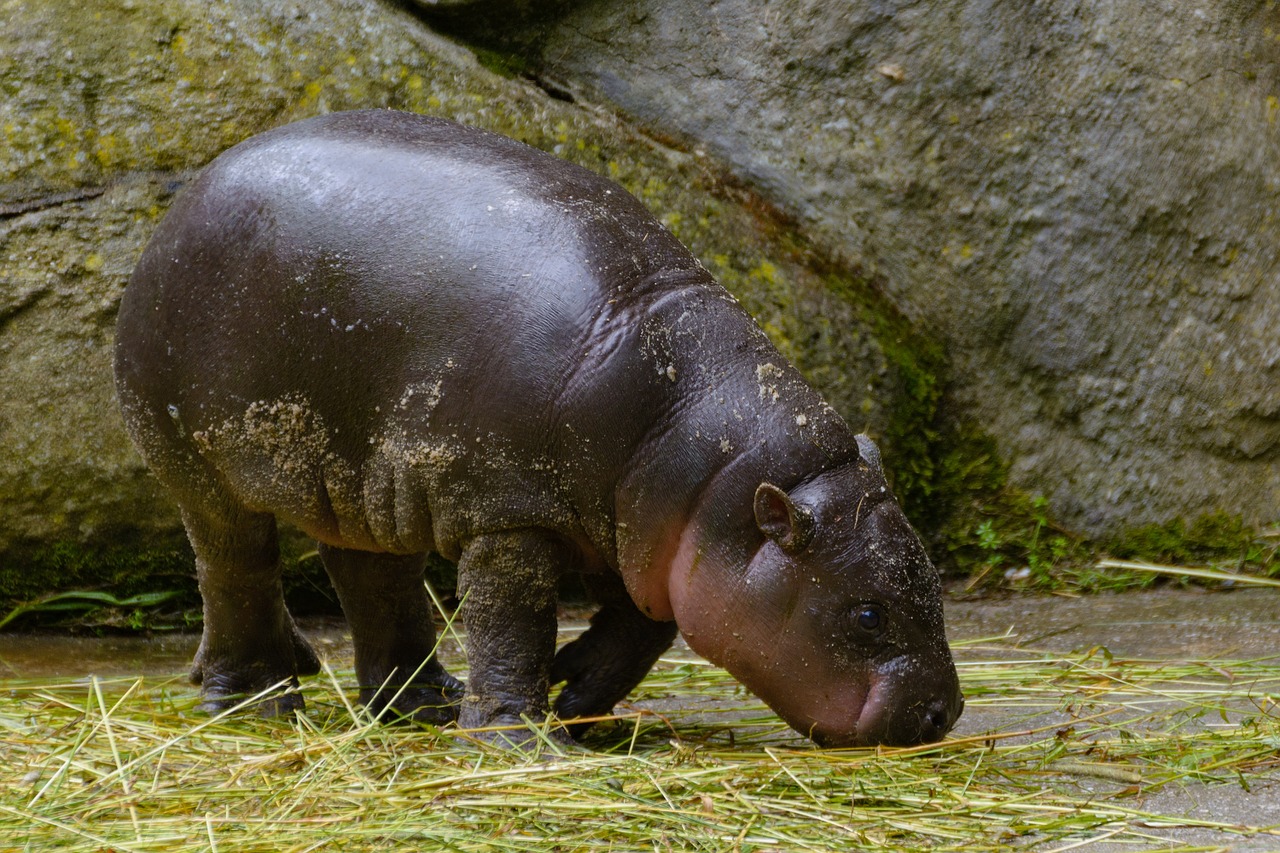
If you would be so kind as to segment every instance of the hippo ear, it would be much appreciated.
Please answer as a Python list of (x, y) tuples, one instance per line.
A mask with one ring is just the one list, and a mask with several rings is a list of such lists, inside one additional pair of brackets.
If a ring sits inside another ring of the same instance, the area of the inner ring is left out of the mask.
[(762, 532), (789, 554), (796, 554), (805, 549), (812, 539), (814, 523), (812, 514), (809, 509), (795, 502), (785, 491), (770, 483), (764, 482), (757, 488), (754, 499), (754, 511), (757, 524)]
[(866, 434), (859, 434), (855, 436), (860, 458), (871, 468), (873, 472), (883, 475), (883, 472), (880, 453), (876, 444)]

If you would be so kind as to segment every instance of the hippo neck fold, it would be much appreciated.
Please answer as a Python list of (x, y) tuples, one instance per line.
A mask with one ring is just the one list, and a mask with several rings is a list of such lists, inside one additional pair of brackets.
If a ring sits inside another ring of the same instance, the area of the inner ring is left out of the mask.
[(708, 277), (705, 283), (655, 294), (641, 319), (640, 345), (664, 394), (649, 431), (618, 486), (615, 500), (618, 567), (636, 603), (652, 618), (666, 620), (678, 617), (669, 593), (673, 575), (723, 575), (726, 580), (743, 570), (763, 540), (753, 520), (752, 501), (756, 487), (766, 480), (785, 489), (858, 456), (853, 432), (783, 357), (731, 295)]

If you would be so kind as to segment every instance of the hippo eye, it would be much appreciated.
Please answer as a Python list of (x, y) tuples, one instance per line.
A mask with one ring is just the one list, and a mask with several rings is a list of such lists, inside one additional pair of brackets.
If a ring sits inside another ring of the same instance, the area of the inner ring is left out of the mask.
[(864, 605), (857, 610), (855, 616), (855, 623), (860, 630), (869, 634), (874, 634), (880, 629), (882, 622), (882, 616), (879, 608), (873, 605)]

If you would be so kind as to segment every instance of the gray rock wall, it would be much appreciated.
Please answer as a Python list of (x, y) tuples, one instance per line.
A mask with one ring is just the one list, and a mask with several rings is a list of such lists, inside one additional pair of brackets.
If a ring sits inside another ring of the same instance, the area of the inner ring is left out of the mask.
[(532, 33), (541, 75), (589, 100), (607, 99), (644, 124), (709, 152), (798, 219), (829, 251), (875, 273), (898, 306), (947, 348), (955, 403), (997, 441), (1018, 486), (1050, 497), (1053, 512), (1078, 528), (1099, 532), (1222, 510), (1265, 525), (1280, 515), (1280, 215), (1280, 10), (1263, 0), (1048, 0), (1028, 3), (958, 0), (847, 3), (810, 0), (636, 0), (579, 3), (551, 29)]
[[(508, 133), (614, 177), (640, 196), (752, 309), (793, 359), (814, 378), (853, 423), (883, 432), (905, 392), (901, 368), (879, 340), (880, 329), (906, 328), (881, 298), (847, 277), (839, 293), (826, 289), (829, 272), (817, 273), (751, 194), (725, 186), (715, 164), (639, 136), (607, 112), (557, 101), (527, 82), (500, 77), (396, 7), (373, 0), (95, 0), (19, 0), (0, 8), (0, 443), (0, 598), (27, 597), (66, 583), (92, 586), (95, 549), (118, 542), (167, 543), (179, 535), (176, 514), (127, 441), (115, 404), (110, 372), (115, 308), (141, 249), (184, 179), (223, 149), (263, 129), (324, 111), (385, 105), (435, 114)], [(211, 364), (210, 370), (236, 370), (235, 364)], [(34, 577), (38, 565), (56, 576)]]
[[(508, 133), (615, 177), (643, 199), (740, 297), (853, 424), (886, 437), (889, 465), (926, 495), (937, 346), (950, 358), (951, 403), (997, 441), (1020, 487), (1050, 495), (1054, 512), (1083, 529), (1101, 532), (1224, 508), (1257, 525), (1276, 520), (1280, 432), (1279, 337), (1280, 14), (1273, 3), (1079, 2), (814, 3), (803, 0), (644, 0), (555, 4), (559, 22), (523, 33), (542, 79), (579, 96), (577, 106), (552, 98), (526, 81), (498, 76), (397, 5), (369, 0), (101, 0), (21, 0), (4, 4), (0, 43), (0, 597), (58, 583), (29, 577), (31, 552), (81, 547), (84, 566), (102, 542), (173, 542), (178, 519), (123, 435), (111, 388), (110, 351), (116, 304), (142, 246), (187, 175), (227, 147), (263, 129), (328, 110), (384, 105), (438, 114)], [(646, 136), (593, 104), (614, 104), (649, 129)], [(796, 217), (798, 233), (771, 213), (770, 203)]]

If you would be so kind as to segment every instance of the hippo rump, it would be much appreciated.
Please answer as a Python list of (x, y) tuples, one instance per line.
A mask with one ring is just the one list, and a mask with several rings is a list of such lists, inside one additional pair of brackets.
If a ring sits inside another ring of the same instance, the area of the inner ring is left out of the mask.
[[(546, 717), (549, 686), (564, 682), (553, 710), (562, 721), (605, 714), (639, 682), (680, 630), (695, 651), (727, 669), (796, 729), (823, 745), (908, 744), (937, 740), (953, 725), (963, 705), (944, 632), (938, 575), (888, 488), (874, 443), (854, 433), (785, 360), (730, 294), (632, 196), (606, 179), (505, 137), (442, 120), (390, 111), (358, 111), (311, 119), (256, 136), (221, 155), (182, 192), (143, 253), (120, 308), (115, 373), (125, 425), (150, 466), (178, 503), (196, 558), (205, 622), (192, 673), (210, 710), (265, 691), (266, 714), (300, 707), (297, 691), (270, 694), (269, 687), (317, 671), (317, 659), (286, 610), (281, 591), (276, 523), (285, 521), (315, 538), (351, 628), (361, 700), (374, 711), (479, 729)], [(470, 669), (465, 688), (438, 664), (424, 566), (430, 551), (456, 562)], [(599, 606), (585, 634), (556, 651), (557, 582), (577, 572)]]

